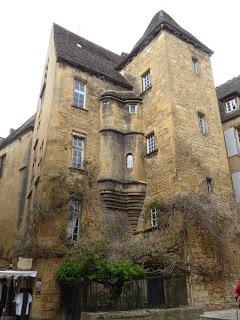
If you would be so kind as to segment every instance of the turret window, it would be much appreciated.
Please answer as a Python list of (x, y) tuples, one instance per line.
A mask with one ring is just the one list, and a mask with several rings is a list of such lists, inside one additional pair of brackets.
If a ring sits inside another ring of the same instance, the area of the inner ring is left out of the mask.
[(137, 105), (133, 104), (129, 105), (129, 112), (130, 114), (134, 114), (137, 113)]
[(128, 154), (127, 157), (126, 161), (127, 163), (127, 167), (128, 169), (133, 168), (133, 160), (134, 162), (133, 155), (132, 154)]
[(206, 177), (206, 181), (207, 191), (208, 193), (212, 193), (213, 191), (213, 182), (212, 178)]
[(6, 158), (6, 154), (5, 154), (1, 156), (0, 157), (0, 177), (4, 176), (3, 175), (5, 164)]
[(158, 221), (157, 217), (158, 213), (157, 208), (153, 208), (152, 210), (151, 208), (151, 226), (153, 227), (157, 227), (158, 225)]
[(198, 113), (198, 119), (200, 132), (204, 135), (206, 134), (206, 126), (205, 115), (199, 112)]
[(74, 92), (73, 105), (76, 107), (81, 108), (85, 108), (86, 96), (86, 84), (84, 82), (75, 79), (74, 82)]

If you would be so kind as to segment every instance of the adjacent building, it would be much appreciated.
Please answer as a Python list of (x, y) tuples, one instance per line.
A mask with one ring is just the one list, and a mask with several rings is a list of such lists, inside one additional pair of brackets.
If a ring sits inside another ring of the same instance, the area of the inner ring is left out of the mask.
[[(66, 233), (65, 238), (72, 242), (80, 240), (83, 228), (92, 237), (96, 237), (108, 229), (133, 235), (151, 229), (155, 231), (158, 224), (157, 211), (143, 212), (144, 204), (158, 197), (170, 199), (180, 193), (188, 194), (193, 192), (206, 194), (223, 203), (228, 203), (233, 195), (231, 176), (238, 200), (240, 168), (238, 164), (238, 147), (239, 83), (239, 78), (216, 89), (220, 103), (221, 119), (213, 80), (210, 59), (213, 52), (196, 38), (180, 26), (163, 10), (155, 15), (141, 38), (129, 54), (118, 55), (91, 42), (55, 24), (52, 29), (36, 115), (5, 139), (0, 140), (0, 242), (2, 249), (2, 263), (17, 262), (14, 254), (15, 236), (24, 235), (27, 243), (37, 242), (42, 251), (34, 260), (34, 266), (42, 283), (41, 295), (34, 295), (32, 313), (33, 319), (56, 319), (59, 306), (59, 288), (55, 280), (55, 273), (62, 258), (61, 251), (61, 237)], [(59, 214), (49, 214), (43, 204), (49, 195), (64, 194), (63, 183), (56, 189), (52, 188), (51, 181), (57, 176), (74, 179), (84, 177), (87, 170), (92, 170), (98, 181), (87, 186), (85, 199), (72, 192), (69, 198), (70, 205), (63, 208), (54, 208)], [(189, 304), (207, 306), (217, 300), (223, 304), (228, 302), (230, 282), (226, 284), (207, 283), (196, 277), (189, 293)], [(228, 153), (227, 158), (221, 122), (222, 118)], [(236, 144), (229, 140), (237, 138)]]

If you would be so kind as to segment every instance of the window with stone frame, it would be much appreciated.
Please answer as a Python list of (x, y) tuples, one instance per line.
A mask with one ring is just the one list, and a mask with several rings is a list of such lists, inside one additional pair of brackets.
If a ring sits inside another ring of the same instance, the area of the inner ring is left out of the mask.
[(85, 137), (80, 134), (74, 132), (73, 134), (72, 141), (72, 167), (75, 169), (83, 169), (84, 167), (84, 153)]
[(199, 64), (198, 59), (194, 58), (192, 58), (192, 67), (194, 74), (199, 75)]
[(202, 113), (198, 112), (198, 119), (200, 132), (204, 135), (206, 134), (206, 124), (205, 115)]
[(209, 193), (213, 193), (213, 179), (209, 177), (206, 177), (206, 182), (207, 192)]
[(5, 154), (1, 156), (0, 157), (0, 177), (4, 176), (3, 175), (5, 164), (6, 158), (6, 154)]
[(136, 114), (137, 112), (137, 105), (135, 104), (130, 104), (129, 107), (129, 113), (132, 114)]
[(151, 133), (151, 134), (147, 136), (147, 154), (149, 154), (155, 151), (156, 149), (156, 139), (154, 133)]
[(142, 84), (143, 92), (152, 86), (152, 81), (151, 77), (150, 68), (149, 70), (145, 72), (142, 76)]
[(86, 83), (77, 79), (74, 79), (74, 89), (73, 106), (74, 106), (78, 108), (85, 108), (86, 102)]
[(235, 111), (239, 109), (239, 103), (237, 98), (233, 98), (225, 102), (225, 113), (227, 114)]
[(133, 155), (132, 154), (128, 154), (126, 160), (127, 164), (127, 168), (129, 169), (133, 168), (134, 160)]
[(153, 227), (157, 227), (158, 225), (158, 212), (157, 208), (152, 208), (151, 211), (151, 226)]
[(71, 198), (69, 202), (69, 218), (67, 232), (67, 238), (69, 242), (76, 242), (79, 240), (80, 234), (80, 224), (81, 206), (81, 202), (79, 199)]

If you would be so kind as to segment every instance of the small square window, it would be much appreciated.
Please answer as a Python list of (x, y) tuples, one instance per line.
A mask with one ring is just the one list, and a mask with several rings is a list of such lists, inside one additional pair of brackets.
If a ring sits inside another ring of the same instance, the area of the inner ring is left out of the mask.
[(232, 99), (230, 100), (225, 102), (225, 113), (230, 113), (236, 111), (239, 107), (236, 99)]
[(213, 182), (212, 178), (206, 177), (206, 181), (207, 191), (208, 193), (212, 193), (213, 191)]
[(199, 63), (197, 59), (196, 58), (192, 58), (192, 66), (193, 72), (197, 75), (199, 75)]
[(147, 137), (147, 154), (151, 153), (156, 150), (156, 140), (154, 134), (151, 134), (151, 135)]
[(148, 70), (142, 77), (142, 83), (143, 91), (144, 91), (151, 87), (152, 86), (151, 77), (150, 70)]
[(137, 113), (137, 105), (129, 105), (129, 112), (130, 114), (134, 114)]
[(75, 79), (74, 82), (74, 90), (73, 105), (76, 107), (81, 108), (85, 108), (86, 100), (86, 84), (84, 82)]

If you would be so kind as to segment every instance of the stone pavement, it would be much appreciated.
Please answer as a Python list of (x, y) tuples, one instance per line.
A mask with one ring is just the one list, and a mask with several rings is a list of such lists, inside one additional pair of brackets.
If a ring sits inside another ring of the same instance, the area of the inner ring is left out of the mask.
[(238, 317), (237, 314), (237, 310), (235, 309), (231, 309), (227, 310), (215, 311), (210, 312), (206, 312), (201, 316), (201, 320), (223, 320), (221, 319), (230, 320), (240, 320), (240, 310), (238, 310)]

